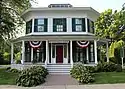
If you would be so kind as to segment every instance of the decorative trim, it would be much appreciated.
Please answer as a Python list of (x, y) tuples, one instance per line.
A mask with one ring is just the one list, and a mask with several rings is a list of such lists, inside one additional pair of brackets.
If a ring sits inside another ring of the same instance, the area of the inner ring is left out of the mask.
[(78, 46), (82, 47), (80, 48), (84, 48), (88, 47), (89, 43), (89, 41), (77, 41)]
[(42, 42), (40, 41), (31, 41), (29, 42), (31, 47), (33, 48), (37, 48), (41, 46)]

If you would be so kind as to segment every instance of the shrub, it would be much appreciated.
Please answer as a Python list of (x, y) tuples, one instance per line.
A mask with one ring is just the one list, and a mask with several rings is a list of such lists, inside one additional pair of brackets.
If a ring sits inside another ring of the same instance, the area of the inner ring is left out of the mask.
[(16, 80), (16, 84), (19, 86), (30, 87), (39, 85), (45, 82), (45, 79), (44, 79), (48, 73), (46, 69), (44, 67), (40, 66), (34, 66), (32, 67), (21, 71), (21, 72)]
[(112, 72), (116, 70), (115, 64), (110, 62), (104, 62), (100, 63), (99, 61), (99, 63), (96, 67), (96, 72)]
[(88, 69), (86, 70), (89, 70), (90, 73), (95, 73), (96, 69), (95, 71), (95, 66), (84, 66)]
[(82, 64), (78, 64), (76, 65), (71, 69), (70, 73), (72, 77), (76, 79), (81, 83), (89, 83), (94, 82), (94, 78), (92, 73), (90, 73), (90, 71)]
[(120, 64), (116, 64), (116, 72), (122, 72), (122, 66)]

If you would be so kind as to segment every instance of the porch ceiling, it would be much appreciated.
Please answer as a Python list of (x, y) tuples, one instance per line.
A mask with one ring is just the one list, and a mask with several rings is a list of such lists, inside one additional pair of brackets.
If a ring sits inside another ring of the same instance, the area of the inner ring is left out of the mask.
[[(98, 39), (94, 36), (90, 35), (73, 35), (75, 36), (67, 35), (55, 35), (57, 36), (51, 35), (26, 35), (28, 36), (23, 36), (13, 40), (10, 42), (19, 42), (23, 40), (26, 41), (42, 41), (51, 40), (49, 41), (55, 40), (53, 41), (60, 40), (74, 40), (72, 41), (81, 40), (96, 40)], [(109, 41), (105, 39), (104, 39), (100, 39), (102, 40)]]

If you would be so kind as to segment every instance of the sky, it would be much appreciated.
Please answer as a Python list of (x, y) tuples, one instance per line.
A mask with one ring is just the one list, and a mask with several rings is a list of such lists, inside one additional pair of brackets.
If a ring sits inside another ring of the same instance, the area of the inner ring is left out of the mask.
[(122, 8), (123, 3), (125, 3), (125, 0), (36, 0), (37, 3), (35, 3), (34, 2), (33, 7), (46, 7), (50, 4), (64, 4), (68, 3), (73, 5), (75, 7), (91, 7), (98, 11), (98, 12), (102, 12), (108, 9), (119, 10)]

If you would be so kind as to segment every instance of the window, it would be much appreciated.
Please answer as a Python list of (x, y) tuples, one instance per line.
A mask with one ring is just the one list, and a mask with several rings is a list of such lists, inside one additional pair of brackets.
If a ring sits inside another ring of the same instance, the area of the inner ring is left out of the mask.
[(26, 34), (33, 32), (32, 31), (32, 20), (31, 20), (27, 22), (26, 23)]
[(72, 31), (75, 32), (85, 32), (85, 18), (72, 18)]
[(56, 18), (58, 19), (53, 19), (53, 32), (66, 32), (66, 18)]
[(88, 19), (87, 20), (88, 28), (88, 32), (93, 33), (94, 33), (94, 22)]
[(31, 62), (31, 47), (29, 43), (30, 42), (25, 42), (25, 62)]
[(52, 58), (55, 58), (55, 45), (52, 45)]
[(37, 48), (33, 49), (33, 60), (35, 60), (35, 62), (40, 62), (44, 63), (45, 61), (45, 57), (43, 57), (47, 54), (45, 54), (45, 50), (46, 50), (44, 46), (45, 46), (45, 42), (44, 40), (39, 48)]
[(34, 31), (37, 32), (47, 32), (47, 19), (43, 18), (38, 18), (40, 19), (35, 19), (34, 24)]
[(89, 62), (94, 62), (95, 61), (94, 54), (94, 43), (92, 41), (89, 46)]
[(64, 45), (64, 58), (67, 58), (67, 45)]

